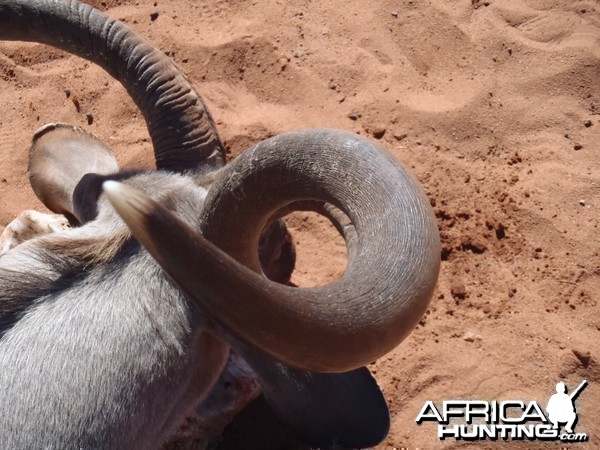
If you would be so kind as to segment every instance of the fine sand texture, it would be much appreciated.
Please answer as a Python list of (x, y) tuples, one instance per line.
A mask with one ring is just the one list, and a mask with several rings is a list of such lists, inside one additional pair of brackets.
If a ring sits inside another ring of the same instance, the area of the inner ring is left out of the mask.
[[(396, 349), (370, 366), (389, 403), (392, 430), (378, 449), (481, 447), (490, 448), (558, 448), (556, 443), (506, 441), (475, 443), (439, 439), (433, 423), (414, 423), (426, 400), (536, 400), (544, 407), (560, 379), (572, 389), (586, 378), (590, 383), (575, 401), (580, 419), (575, 430), (589, 434), (588, 448), (600, 447), (600, 229), (600, 4), (591, 0), (329, 0), (200, 0), (94, 0), (89, 3), (130, 25), (177, 63), (206, 101), (232, 158), (262, 139), (289, 130), (311, 127), (336, 127), (371, 137), (392, 153), (422, 183), (435, 211), (442, 239), (442, 264), (438, 286), (428, 311), (412, 334)], [(0, 49), (0, 226), (4, 226), (25, 209), (45, 210), (28, 186), (27, 151), (33, 131), (45, 123), (58, 120), (87, 128), (109, 144), (123, 167), (153, 167), (149, 138), (141, 116), (121, 86), (94, 64), (42, 45), (2, 41)], [(300, 256), (292, 282), (304, 287), (326, 283), (342, 275), (346, 258), (343, 242), (323, 217), (297, 212), (288, 219)]]

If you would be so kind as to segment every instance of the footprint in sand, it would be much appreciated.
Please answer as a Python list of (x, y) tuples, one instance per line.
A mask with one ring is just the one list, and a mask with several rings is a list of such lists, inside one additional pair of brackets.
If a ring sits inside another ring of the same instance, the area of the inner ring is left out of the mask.
[(600, 30), (591, 16), (585, 14), (586, 8), (574, 10), (573, 5), (560, 6), (550, 10), (538, 10), (520, 5), (512, 7), (498, 8), (498, 12), (505, 24), (509, 26), (509, 33), (517, 40), (527, 46), (539, 49), (553, 51), (559, 51), (569, 47), (585, 47), (592, 48), (597, 47), (598, 38)]

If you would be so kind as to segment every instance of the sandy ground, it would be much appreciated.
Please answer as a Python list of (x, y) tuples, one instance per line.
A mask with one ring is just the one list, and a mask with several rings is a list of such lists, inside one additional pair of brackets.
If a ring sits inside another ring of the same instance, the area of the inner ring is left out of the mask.
[[(133, 27), (174, 59), (203, 95), (232, 157), (259, 140), (289, 130), (307, 127), (337, 127), (373, 137), (405, 164), (423, 184), (437, 215), (443, 243), (441, 275), (435, 296), (421, 324), (403, 344), (371, 367), (389, 402), (392, 418), (391, 434), (379, 449), (408, 447), (447, 448), (470, 444), (438, 440), (434, 424), (417, 425), (414, 420), (426, 400), (465, 399), (538, 401), (545, 405), (559, 379), (572, 388), (586, 378), (590, 383), (577, 399), (578, 431), (589, 434), (588, 448), (600, 448), (600, 315), (600, 251), (597, 238), (600, 217), (600, 7), (595, 1), (557, 0), (375, 0), (286, 1), (280, 0), (166, 0), (150, 1), (108, 0), (90, 2)], [(0, 43), (0, 225), (5, 225), (24, 208), (43, 209), (28, 186), (26, 171), (27, 148), (33, 131), (48, 121), (63, 121), (86, 127), (111, 145), (124, 167), (153, 165), (144, 121), (121, 87), (93, 64), (43, 46), (20, 43)], [(301, 254), (293, 281), (303, 286), (325, 283), (344, 272), (344, 245), (320, 217), (296, 213), (289, 221)], [(543, 446), (539, 443), (487, 442), (484, 447)]]

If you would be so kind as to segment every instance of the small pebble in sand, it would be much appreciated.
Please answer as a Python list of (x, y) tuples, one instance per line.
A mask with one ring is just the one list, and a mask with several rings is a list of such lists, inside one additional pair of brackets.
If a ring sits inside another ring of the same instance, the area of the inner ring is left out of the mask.
[(154, 11), (150, 13), (150, 17), (151, 21), (155, 21), (159, 16), (159, 13), (156, 11)]
[(278, 61), (280, 68), (280, 72), (283, 72), (286, 68), (289, 62), (290, 61), (286, 58), (280, 58)]
[(588, 119), (584, 121), (584, 126), (587, 128), (591, 127), (593, 124), (591, 120)]
[(480, 336), (476, 335), (472, 332), (469, 331), (464, 334), (463, 339), (464, 340), (467, 342), (473, 342), (476, 340), (480, 340), (481, 338)]
[(579, 150), (583, 149), (583, 145), (581, 144), (578, 143), (574, 144), (574, 150), (578, 151)]
[(579, 205), (584, 206), (586, 206), (586, 200), (584, 199), (580, 199), (579, 201)]
[(453, 281), (450, 287), (451, 294), (453, 298), (457, 300), (461, 300), (465, 299), (467, 295), (467, 291), (465, 286), (464, 283), (458, 280), (454, 280), (456, 281)]
[(370, 131), (373, 137), (377, 139), (381, 139), (384, 135), (386, 131), (386, 128), (382, 125), (374, 125), (372, 126), (371, 126), (369, 131)]

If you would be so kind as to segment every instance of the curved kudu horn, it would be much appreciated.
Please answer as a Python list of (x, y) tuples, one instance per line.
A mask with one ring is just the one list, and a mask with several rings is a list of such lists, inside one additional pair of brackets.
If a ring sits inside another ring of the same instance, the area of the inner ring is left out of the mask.
[[(330, 130), (306, 130), (281, 135), (262, 142), (244, 153), (218, 175), (206, 199), (201, 235), (140, 193), (115, 183), (105, 184), (105, 189), (112, 203), (136, 236), (177, 283), (227, 332), (290, 366), (321, 372), (344, 372), (367, 364), (391, 350), (408, 335), (425, 311), (434, 289), (439, 271), (440, 247), (437, 226), (427, 198), (415, 180), (386, 152), (369, 141), (349, 133)], [(346, 214), (356, 230), (345, 275), (339, 282), (316, 288), (293, 288), (272, 282), (255, 272), (259, 266), (257, 252), (260, 233), (268, 219), (283, 206), (298, 200), (320, 200), (332, 204)]]
[(49, 0), (0, 0), (0, 39), (31, 41), (48, 44), (85, 58), (99, 65), (115, 78), (121, 82), (143, 114), (153, 143), (157, 168), (180, 172), (196, 169), (203, 165), (213, 168), (221, 167), (225, 161), (225, 152), (211, 117), (200, 97), (171, 60), (140, 37), (124, 24), (111, 18), (91, 7), (74, 0), (55, 1)]

